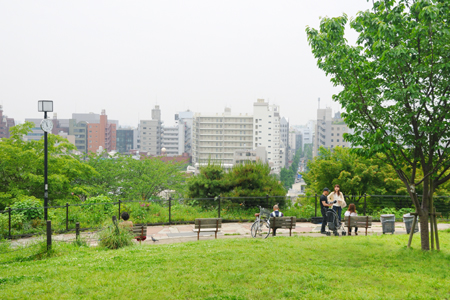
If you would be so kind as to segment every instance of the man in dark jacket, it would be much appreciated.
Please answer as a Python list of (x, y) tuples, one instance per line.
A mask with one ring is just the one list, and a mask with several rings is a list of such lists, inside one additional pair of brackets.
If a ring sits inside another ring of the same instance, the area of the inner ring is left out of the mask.
[(320, 205), (321, 211), (323, 218), (321, 230), (321, 234), (326, 234), (325, 227), (327, 223), (327, 219), (326, 215), (327, 207), (332, 207), (333, 205), (333, 203), (328, 203), (328, 201), (327, 197), (329, 193), (329, 189), (328, 188), (324, 188), (323, 191), (323, 193), (320, 197)]

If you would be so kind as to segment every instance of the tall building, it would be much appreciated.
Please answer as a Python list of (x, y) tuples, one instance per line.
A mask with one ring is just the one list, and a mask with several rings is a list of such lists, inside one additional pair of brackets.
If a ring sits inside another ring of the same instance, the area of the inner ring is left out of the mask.
[(159, 105), (155, 105), (155, 108), (151, 110), (152, 120), (141, 120), (139, 124), (139, 141), (140, 145), (139, 150), (145, 152), (149, 155), (161, 155), (162, 133), (162, 128), (161, 113)]
[(87, 123), (87, 127), (88, 135), (87, 139), (88, 143), (87, 150), (90, 152), (95, 152), (101, 148), (109, 152), (115, 150), (116, 150), (116, 124), (109, 122), (106, 114), (103, 108), (98, 123)]
[(279, 174), (285, 162), (285, 151), (282, 147), (280, 128), (280, 114), (279, 107), (275, 105), (270, 105), (262, 99), (257, 99), (253, 106), (254, 141), (253, 145), (255, 150), (256, 147), (266, 147), (268, 161), (273, 173)]
[(194, 113), (188, 110), (189, 111), (179, 112), (175, 117), (178, 123), (179, 133), (179, 145), (178, 147), (179, 151), (178, 155), (183, 155), (181, 154), (186, 153), (192, 156), (193, 129), (192, 131), (193, 123)]
[(174, 125), (176, 126), (167, 126), (163, 127), (162, 142), (162, 149), (165, 149), (165, 155), (170, 156), (178, 156), (179, 154), (179, 140), (180, 134), (178, 125)]
[(130, 153), (130, 151), (134, 149), (134, 134), (135, 130), (131, 128), (120, 128), (116, 130), (116, 144), (117, 152), (124, 154), (126, 154)]
[(289, 122), (286, 118), (282, 117), (280, 121), (280, 135), (283, 146), (282, 144), (280, 148), (284, 148), (284, 158), (284, 163), (283, 167), (287, 168), (288, 167), (290, 158), (292, 154), (290, 150), (289, 143)]
[(15, 126), (15, 123), (13, 118), (9, 118), (5, 115), (3, 115), (3, 108), (1, 104), (0, 107), (0, 138), (7, 138), (10, 136), (9, 133), (9, 129), (14, 126)]
[(350, 147), (349, 143), (345, 142), (343, 138), (343, 134), (348, 132), (348, 127), (340, 116), (340, 112), (336, 113), (334, 117), (332, 117), (332, 112), (331, 108), (327, 108), (323, 109), (317, 109), (317, 121), (315, 133), (315, 137), (313, 151), (313, 156), (318, 155), (318, 151), (321, 146), (330, 149), (332, 149), (337, 146), (346, 147)]
[(235, 152), (239, 150), (251, 150), (253, 147), (253, 117), (247, 114), (231, 115), (231, 108), (225, 108), (225, 112), (221, 114), (204, 114), (196, 113), (194, 116), (193, 127), (192, 160), (194, 164), (199, 164), (208, 163), (209, 160), (225, 165), (233, 166)]
[[(87, 153), (88, 149), (88, 123), (85, 121), (79, 121), (78, 123), (76, 119), (70, 119), (69, 122), (69, 134), (75, 136), (75, 147), (76, 145), (78, 151), (85, 153)], [(91, 134), (92, 136), (92, 131)]]

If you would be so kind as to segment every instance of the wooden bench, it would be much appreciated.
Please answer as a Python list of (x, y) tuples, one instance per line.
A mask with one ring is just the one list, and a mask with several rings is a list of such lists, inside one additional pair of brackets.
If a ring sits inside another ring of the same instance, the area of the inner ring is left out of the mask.
[(273, 229), (279, 229), (277, 228), (285, 229), (289, 229), (290, 231), (289, 236), (291, 236), (292, 230), (293, 229), (295, 229), (296, 225), (296, 217), (270, 217), (270, 228), (272, 228), (272, 236), (273, 234), (274, 236), (274, 231)]
[(352, 227), (365, 228), (365, 234), (367, 237), (367, 229), (371, 227), (372, 225), (372, 217), (370, 216), (345, 216), (345, 227), (348, 227), (348, 232), (350, 235), (350, 228)]
[(221, 231), (222, 225), (222, 219), (220, 218), (198, 218), (196, 219), (195, 220), (195, 226), (193, 230), (195, 232), (197, 232), (197, 240), (199, 240), (200, 231), (201, 232), (215, 232), (215, 237), (217, 240), (217, 234), (220, 229)]
[(135, 239), (140, 242), (146, 240), (147, 226), (145, 225), (135, 225), (132, 227), (132, 231)]

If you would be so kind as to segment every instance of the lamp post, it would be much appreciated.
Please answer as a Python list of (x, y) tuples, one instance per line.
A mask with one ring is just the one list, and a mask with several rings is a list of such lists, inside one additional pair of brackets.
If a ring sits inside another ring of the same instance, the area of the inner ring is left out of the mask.
[(39, 125), (44, 132), (44, 219), (47, 220), (48, 218), (47, 208), (48, 206), (48, 147), (47, 134), (52, 132), (53, 127), (53, 123), (51, 119), (47, 119), (47, 112), (53, 112), (53, 100), (38, 100), (38, 112), (44, 112), (44, 118)]

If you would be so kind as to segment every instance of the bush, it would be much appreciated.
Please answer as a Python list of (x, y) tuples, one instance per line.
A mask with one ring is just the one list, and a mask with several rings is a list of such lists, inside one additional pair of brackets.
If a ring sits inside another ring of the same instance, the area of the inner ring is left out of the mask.
[(109, 249), (116, 249), (132, 245), (133, 243), (133, 236), (130, 230), (114, 224), (110, 224), (105, 226), (103, 230), (99, 232), (100, 246), (105, 247)]
[[(19, 210), (13, 210), (10, 214), (15, 215), (22, 214), (24, 217), (26, 222), (35, 219), (43, 219), (44, 215), (43, 208), (43, 206), (40, 200), (32, 196), (23, 196), (17, 201), (13, 204), (11, 206), (12, 209), (21, 209)], [(35, 208), (33, 209), (27, 209), (29, 208)]]
[(113, 200), (106, 196), (101, 195), (99, 196), (93, 197), (86, 199), (86, 200), (81, 207), (81, 211), (86, 212), (86, 217), (90, 220), (96, 223), (102, 222), (106, 216), (112, 216), (114, 213), (114, 207)]

